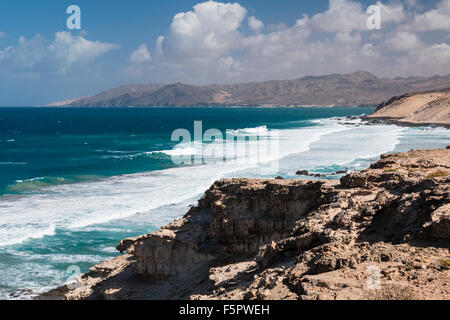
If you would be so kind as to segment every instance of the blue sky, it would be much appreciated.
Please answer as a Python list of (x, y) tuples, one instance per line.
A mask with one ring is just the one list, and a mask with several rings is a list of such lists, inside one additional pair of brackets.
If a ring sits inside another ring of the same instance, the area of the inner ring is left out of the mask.
[[(81, 1), (44, 0), (36, 1), (0, 1), (0, 105), (33, 105), (89, 95), (127, 82), (185, 82), (195, 84), (240, 82), (295, 78), (311, 74), (342, 73), (365, 70), (387, 77), (399, 76), (445, 74), (450, 73), (450, 43), (449, 39), (450, 1), (395, 0), (391, 1), (322, 0), (310, 1), (288, 0), (269, 1), (253, 0), (210, 2), (181, 0), (161, 1), (136, 0), (124, 1), (89, 0)], [(82, 30), (67, 30), (66, 25), (66, 8), (74, 3), (81, 8)], [(374, 4), (381, 6), (382, 30), (366, 30), (367, 7)]]

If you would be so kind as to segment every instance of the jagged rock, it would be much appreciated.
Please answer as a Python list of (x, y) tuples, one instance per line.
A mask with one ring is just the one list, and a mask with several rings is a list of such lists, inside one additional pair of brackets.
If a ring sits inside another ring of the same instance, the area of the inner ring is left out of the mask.
[(362, 172), (353, 172), (336, 181), (231, 179), (216, 182), (183, 218), (151, 234), (121, 241), (118, 250), (127, 254), (92, 268), (90, 272), (82, 276), (80, 286), (73, 290), (63, 287), (43, 295), (43, 299), (283, 299), (450, 299), (449, 272), (447, 265), (450, 241), (450, 149), (409, 152), (382, 156), (381, 160)]
[(450, 240), (450, 203), (440, 207), (431, 214), (431, 218), (432, 222), (431, 224), (433, 235), (436, 237), (445, 239)]
[(349, 171), (347, 170), (341, 170), (334, 173), (327, 174), (313, 173), (308, 172), (310, 171), (305, 170), (301, 170), (296, 172), (296, 175), (303, 176), (313, 177), (318, 178), (323, 178), (331, 176), (346, 174)]

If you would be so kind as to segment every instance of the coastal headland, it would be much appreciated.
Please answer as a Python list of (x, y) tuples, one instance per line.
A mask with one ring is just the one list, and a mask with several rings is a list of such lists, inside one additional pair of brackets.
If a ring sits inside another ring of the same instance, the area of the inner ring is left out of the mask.
[(375, 113), (363, 118), (373, 123), (391, 123), (399, 125), (414, 126), (422, 126), (429, 125), (442, 126), (450, 128), (450, 88), (435, 90), (417, 93), (410, 93), (400, 96), (393, 97), (389, 100), (384, 102), (378, 106)]
[(266, 179), (234, 179), (217, 181), (184, 217), (153, 233), (121, 241), (117, 248), (123, 255), (91, 268), (90, 272), (83, 275), (75, 286), (64, 286), (41, 295), (39, 299), (66, 299), (70, 300), (99, 299), (299, 299), (307, 300), (378, 299), (450, 299), (450, 286), (448, 282), (450, 269), (450, 148), (385, 155), (365, 170), (348, 174), (335, 181)]

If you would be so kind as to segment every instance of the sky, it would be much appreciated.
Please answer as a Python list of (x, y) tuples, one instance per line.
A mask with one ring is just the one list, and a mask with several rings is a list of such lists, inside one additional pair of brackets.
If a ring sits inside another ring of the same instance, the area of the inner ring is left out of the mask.
[[(170, 83), (181, 82), (191, 84), (231, 83), (299, 78), (305, 76), (368, 71), (380, 77), (432, 76), (450, 74), (450, 0), (263, 0), (210, 1), (172, 0), (168, 1), (142, 0), (115, 1), (105, 0), (43, 0), (37, 1), (5, 0), (0, 2), (0, 106), (44, 105), (51, 102), (91, 95), (127, 83)], [(66, 12), (70, 5), (77, 5), (80, 9), (81, 29), (68, 29), (67, 20), (71, 15)], [(366, 11), (376, 5), (379, 11)]]

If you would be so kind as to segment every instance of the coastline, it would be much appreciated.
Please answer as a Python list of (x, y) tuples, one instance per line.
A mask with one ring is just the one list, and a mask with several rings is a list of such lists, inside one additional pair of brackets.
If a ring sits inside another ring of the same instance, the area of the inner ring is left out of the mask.
[[(153, 231), (185, 213), (188, 206), (195, 203), (214, 181), (233, 174), (218, 174), (217, 168), (200, 168), (170, 170), (147, 176), (138, 172), (130, 176), (121, 172), (93, 182), (87, 175), (80, 184), (68, 184), (58, 185), (42, 180), (27, 182), (21, 177), (14, 178), (15, 171), (11, 170), (11, 181), (25, 181), (16, 187), (31, 187), (38, 195), (19, 197), (4, 200), (1, 212), (7, 217), (1, 227), (2, 243), (12, 243), (1, 249), (7, 261), (2, 266), (5, 272), (0, 282), (11, 283), (11, 288), (1, 289), (0, 294), (7, 299), (27, 299), (67, 280), (67, 269), (69, 265), (76, 265), (84, 272), (94, 265), (118, 255), (114, 249), (119, 240)], [(277, 113), (281, 129), (281, 151), (303, 152), (293, 157), (310, 157), (301, 155), (314, 147), (319, 143), (338, 158), (332, 156), (314, 160), (316, 164), (301, 160), (284, 162), (282, 166), (290, 171), (289, 177), (294, 178), (298, 162), (311, 170), (319, 162), (328, 165), (328, 159), (338, 159), (342, 162), (353, 160), (351, 153), (339, 154), (327, 140), (318, 137), (342, 127), (335, 120), (327, 118), (334, 116), (359, 115), (370, 112), (348, 109), (339, 111), (334, 109), (304, 111), (300, 110), (231, 110), (203, 111), (199, 109), (197, 115), (192, 115), (192, 121), (183, 117), (184, 124), (173, 124), (171, 117), (165, 117), (175, 127), (190, 127), (199, 114), (205, 120), (216, 114), (237, 115), (267, 115), (240, 121), (222, 121), (220, 115), (218, 128), (244, 128), (238, 133), (243, 134), (251, 133), (262, 124), (270, 125)], [(98, 159), (105, 157), (110, 162), (117, 158), (125, 165), (139, 161), (152, 162), (153, 156), (131, 157), (129, 145), (136, 137), (127, 135), (116, 143), (100, 150), (84, 133), (66, 146), (79, 145), (85, 150), (93, 150), (95, 157), (89, 162), (98, 165)], [(34, 123), (45, 123), (49, 129), (66, 130), (71, 128), (57, 124), (63, 114), (73, 122), (84, 122), (87, 115), (91, 119), (107, 117), (120, 119), (117, 125), (119, 131), (128, 124), (117, 113), (132, 116), (134, 111), (87, 110), (83, 112), (65, 110), (61, 113), (57, 110), (26, 110), (45, 119)], [(33, 228), (24, 227), (13, 232), (8, 230), (7, 223), (20, 225), (19, 217), (13, 212), (23, 212), (23, 220), (33, 224)], [(304, 126), (304, 121), (289, 123), (292, 118), (301, 118), (305, 115), (318, 114), (326, 118)], [(176, 206), (171, 205), (180, 195), (195, 189), (195, 197)], [(41, 230), (46, 230), (51, 225), (55, 225), (56, 233), (35, 239), (29, 237), (41, 234)], [(391, 132), (389, 146), (385, 143), (377, 149), (376, 154), (387, 152), (394, 141)], [(373, 131), (375, 136), (367, 137), (376, 142), (379, 129), (366, 127), (363, 131), (365, 135)], [(43, 277), (35, 278), (30, 273), (23, 272), (25, 268), (39, 269)], [(54, 146), (51, 139), (47, 142), (47, 137), (35, 139), (41, 145)], [(244, 170), (232, 176), (258, 176), (255, 172)], [(12, 148), (22, 147), (22, 138), (18, 135), (16, 142), (7, 144)], [(365, 156), (373, 152), (359, 147), (355, 154)], [(171, 153), (173, 146), (168, 144), (156, 149)], [(142, 151), (151, 150), (146, 136)], [(136, 110), (138, 114), (154, 114), (152, 110)], [(36, 163), (33, 158), (22, 158), (22, 160), (32, 164)], [(72, 153), (60, 152), (64, 158), (71, 158)], [(16, 128), (30, 128), (23, 121)], [(25, 111), (12, 109), (11, 113), (18, 115)], [(132, 119), (129, 123), (136, 131), (136, 120)], [(167, 196), (160, 194), (159, 190), (168, 188)], [(101, 141), (112, 141), (109, 136), (101, 136)], [(8, 279), (11, 272), (17, 272), (17, 277)], [(80, 243), (75, 250), (67, 244)], [(360, 130), (351, 126), (346, 126), (349, 131)], [(49, 177), (66, 177), (58, 173)], [(188, 185), (193, 187), (180, 189), (180, 185)], [(126, 153), (117, 153), (113, 150), (126, 150)], [(359, 144), (361, 139), (355, 139), (355, 144)], [(149, 121), (141, 121), (146, 127)], [(41, 175), (29, 175), (33, 179)], [(154, 205), (163, 207), (153, 210)], [(171, 114), (180, 112), (172, 109)], [(115, 148), (118, 143), (124, 147)], [(42, 248), (49, 249), (42, 254)], [(163, 110), (155, 110), (156, 115)], [(54, 120), (54, 113), (59, 117)], [(43, 189), (40, 182), (45, 182)], [(10, 168), (5, 164), (2, 168)], [(102, 125), (96, 125), (100, 130)], [(65, 211), (64, 215), (57, 214)], [(162, 157), (158, 154), (154, 158)]]
[[(184, 217), (151, 234), (121, 241), (117, 249), (126, 254), (93, 267), (89, 273), (83, 275), (75, 288), (61, 287), (40, 296), (39, 299), (279, 299), (377, 299), (376, 294), (383, 294), (388, 297), (402, 299), (406, 286), (415, 299), (450, 299), (450, 288), (445, 283), (449, 272), (445, 260), (449, 255), (450, 224), (448, 194), (450, 179), (448, 174), (431, 178), (432, 174), (450, 169), (450, 150), (421, 151), (383, 156), (367, 170), (346, 175), (339, 181), (231, 179), (216, 182)], [(368, 290), (351, 279), (363, 276), (369, 266), (374, 264), (385, 270), (397, 270), (386, 279), (391, 282), (384, 293)], [(425, 276), (433, 280), (423, 284)], [(405, 280), (414, 275), (417, 281)], [(414, 207), (420, 201), (425, 207)], [(422, 258), (418, 264), (415, 257)], [(424, 217), (422, 211), (429, 213)]]
[(361, 120), (366, 121), (371, 124), (391, 124), (403, 127), (442, 127), (448, 129), (450, 129), (450, 124), (446, 123), (441, 123), (429, 122), (431, 123), (423, 122), (416, 122), (406, 121), (398, 118), (388, 117), (372, 117), (364, 116), (359, 118), (361, 118)]
[[(195, 105), (166, 105), (132, 106), (87, 106), (65, 105), (53, 105), (38, 105), (33, 107), (48, 108), (222, 108), (259, 108), (284, 109), (307, 108), (350, 108), (354, 109), (361, 108), (376, 108), (376, 105), (279, 105), (275, 104), (271, 105), (267, 105), (263, 104), (259, 105), (247, 105), (243, 104), (239, 105), (209, 104)], [(9, 106), (0, 106), (0, 108), (6, 108)]]
[[(348, 116), (345, 119), (343, 115), (331, 118), (326, 118), (331, 121), (322, 122), (321, 125), (333, 123), (347, 127), (347, 130), (359, 132), (358, 136), (358, 140), (353, 140), (355, 145), (357, 144), (361, 146), (350, 154), (354, 155), (349, 158), (342, 154), (341, 156), (340, 148), (334, 144), (327, 142), (330, 139), (324, 139), (320, 144), (319, 148), (324, 148), (326, 145), (326, 150), (330, 150), (330, 156), (326, 157), (326, 159), (334, 159), (332, 163), (346, 163), (352, 159), (357, 155), (364, 158), (368, 157), (373, 159), (369, 160), (364, 160), (362, 166), (359, 161), (355, 161), (355, 167), (351, 166), (352, 170), (360, 170), (370, 164), (368, 163), (374, 159), (372, 157), (376, 157), (383, 153), (390, 152), (399, 141), (402, 141), (403, 147), (396, 150), (396, 152), (410, 150), (404, 146), (408, 146), (413, 140), (402, 139), (398, 138), (403, 135), (399, 132), (420, 132), (423, 130), (407, 130), (394, 126), (370, 126), (360, 122), (357, 118), (357, 116)], [(126, 221), (146, 221), (147, 225), (154, 225), (151, 229), (145, 229), (131, 233), (125, 233), (119, 236), (115, 236), (114, 240), (108, 244), (109, 252), (113, 253), (115, 247), (119, 240), (128, 237), (146, 233), (155, 230), (166, 224), (169, 220), (161, 221), (164, 219), (156, 219), (161, 222), (154, 223), (154, 219), (130, 218), (120, 220), (121, 228), (125, 230), (130, 222)], [(284, 168), (289, 172), (287, 177), (292, 178), (296, 178), (295, 173), (297, 169), (307, 169), (312, 170), (307, 159), (310, 156), (306, 155), (306, 157), (301, 157), (291, 162), (293, 166)], [(444, 131), (440, 130), (436, 130), (439, 135), (433, 138), (433, 143), (428, 146), (425, 142), (414, 147), (423, 148), (435, 148), (445, 146), (437, 140), (436, 137), (444, 137), (443, 135), (447, 136)], [(181, 205), (179, 209), (175, 209), (170, 211), (155, 212), (155, 214), (159, 214), (162, 218), (168, 214), (169, 219), (178, 218), (185, 212)], [(93, 265), (110, 258), (102, 253), (102, 256), (98, 257), (90, 263), (85, 263), (82, 265), (82, 271), (85, 272)], [(108, 216), (116, 212), (111, 210), (110, 211), (110, 206), (104, 204), (98, 207), (100, 213), (106, 212)], [(92, 252), (97, 250), (96, 247), (103, 247), (102, 242), (92, 242), (91, 249), (86, 250), (86, 253), (90, 254)], [(216, 180), (220, 178), (218, 178), (211, 180), (202, 186), (198, 191), (199, 196)], [(128, 204), (134, 208), (138, 202), (139, 204), (139, 199), (128, 201), (120, 201), (121, 204)], [(21, 287), (27, 287), (36, 288), (35, 290), (31, 289), (37, 294), (41, 292), (40, 288), (49, 288), (43, 282), (40, 287), (24, 286)], [(38, 246), (45, 241), (53, 241), (52, 238), (33, 241), (33, 246)], [(346, 134), (338, 135), (334, 137), (340, 141), (348, 141), (346, 138)], [(53, 283), (62, 283), (68, 278), (63, 276)], [(242, 172), (234, 176), (238, 177), (249, 176), (247, 173)], [(63, 257), (57, 257), (61, 262), (69, 260), (69, 254), (67, 258)], [(139, 209), (130, 213), (139, 212), (139, 217), (144, 216), (140, 213), (143, 210)], [(310, 154), (314, 154), (318, 148), (313, 147)], [(147, 198), (149, 197), (149, 190), (143, 190)], [(320, 157), (315, 159), (315, 162), (323, 163)], [(71, 259), (80, 259), (85, 257), (81, 256), (74, 257)], [(365, 144), (367, 143), (367, 146), (360, 145), (361, 141)], [(294, 146), (298, 149), (298, 140)], [(33, 210), (38, 214), (43, 211)], [(26, 298), (27, 294), (23, 293), (23, 298)], [(356, 121), (346, 121), (346, 119), (351, 119)], [(302, 164), (302, 168), (296, 167), (300, 164)], [(336, 172), (337, 168), (333, 170), (328, 172)], [(198, 199), (192, 199), (191, 204)], [(88, 255), (89, 260), (90, 259), (95, 257)], [(116, 188), (110, 190), (117, 192)], [(347, 114), (353, 114), (349, 110)], [(429, 132), (434, 136), (430, 128)], [(58, 227), (60, 231), (65, 229)], [(89, 235), (87, 235), (86, 239), (90, 239)], [(294, 148), (288, 148), (288, 150), (292, 150)], [(107, 226), (107, 228), (111, 228), (113, 226)], [(20, 296), (14, 296), (10, 296), (20, 298)], [(328, 114), (329, 110), (324, 112)], [(27, 296), (31, 297), (32, 293)], [(352, 137), (351, 133), (348, 137)], [(366, 142), (370, 140), (370, 144)], [(10, 210), (12, 212), (18, 210)], [(117, 254), (113, 254), (110, 256), (114, 256)], [(52, 258), (49, 254), (48, 258)], [(401, 140), (396, 141), (397, 138)], [(306, 162), (302, 160), (305, 158)], [(369, 113), (368, 111), (364, 111), (364, 112)], [(188, 203), (184, 206), (187, 207)], [(360, 116), (362, 112), (359, 112)], [(406, 137), (409, 134), (405, 134)], [(58, 264), (62, 264), (59, 261)], [(75, 232), (73, 235), (76, 236)], [(283, 173), (282, 175), (286, 177)]]
[[(5, 23), (0, 28), (0, 72), (2, 79), (0, 108), (0, 302), (45, 304), (144, 303), (145, 312), (181, 319), (251, 317), (281, 318), (282, 313), (302, 315), (310, 303), (314, 313), (337, 315), (337, 308), (317, 308), (316, 304), (389, 301), (412, 305), (401, 310), (415, 314), (412, 301), (450, 302), (450, 0), (336, 0), (268, 2), (208, 0), (160, 2), (145, 1), (115, 2), (88, 1), (23, 3), (19, 1), (1, 5)], [(347, 307), (344, 313), (388, 314), (381, 306), (358, 313)]]
[(366, 120), (373, 123), (390, 123), (402, 126), (418, 127), (419, 126), (438, 126), (450, 128), (450, 88), (445, 89), (435, 90), (421, 92), (415, 92), (393, 97), (379, 105), (373, 114), (365, 117)]

